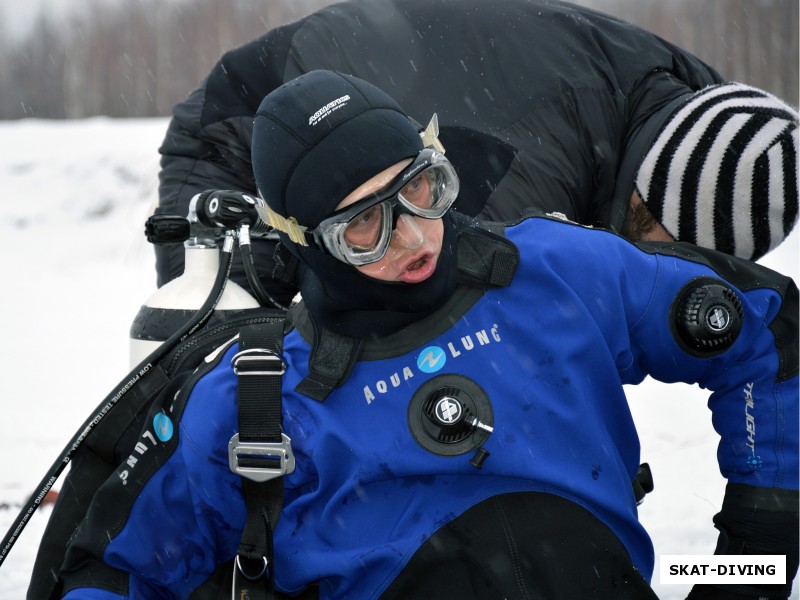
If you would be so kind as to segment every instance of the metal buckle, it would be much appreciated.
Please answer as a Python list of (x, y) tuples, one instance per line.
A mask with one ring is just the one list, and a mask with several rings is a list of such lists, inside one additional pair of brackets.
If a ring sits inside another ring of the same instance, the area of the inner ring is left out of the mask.
[[(233, 570), (231, 594), (231, 599), (250, 598), (249, 590), (253, 590), (252, 586), (263, 577), (267, 576), (269, 567), (268, 561), (266, 557), (262, 557), (262, 567), (259, 573), (253, 576), (248, 574), (244, 569), (242, 565), (240, 556), (237, 554), (235, 561), (235, 567)], [(252, 583), (240, 583), (240, 576), (245, 580)]]
[[(285, 372), (286, 368), (285, 364), (280, 356), (274, 352), (266, 349), (254, 348), (238, 352), (231, 360), (233, 366), (234, 372), (237, 376), (273, 376), (271, 375), (282, 376)], [(259, 362), (264, 364), (263, 370), (247, 370), (246, 363), (252, 363), (257, 367)], [(272, 367), (276, 362), (280, 367)]]
[[(291, 439), (285, 434), (281, 434), (282, 442), (240, 442), (238, 432), (230, 440), (228, 445), (229, 465), (232, 472), (257, 482), (263, 482), (292, 473), (295, 469), (295, 459), (291, 447)], [(280, 465), (276, 467), (268, 467), (244, 466), (240, 465), (240, 456), (252, 456), (266, 461), (271, 459)]]
[(241, 563), (241, 557), (237, 554), (235, 560), (235, 564), (236, 570), (244, 577), (248, 580), (253, 581), (258, 580), (266, 574), (268, 567), (268, 561), (266, 557), (262, 557), (262, 564), (261, 568), (258, 573), (254, 575), (248, 574), (243, 567)]

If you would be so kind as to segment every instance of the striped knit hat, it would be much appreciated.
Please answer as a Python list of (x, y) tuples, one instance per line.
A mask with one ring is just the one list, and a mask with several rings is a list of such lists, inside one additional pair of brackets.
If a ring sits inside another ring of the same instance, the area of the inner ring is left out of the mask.
[(706, 88), (695, 94), (668, 119), (640, 166), (635, 182), (638, 193), (656, 219), (676, 239), (715, 249), (747, 259), (756, 260), (781, 243), (796, 223), (798, 212), (798, 111), (769, 93), (738, 83), (727, 83)]

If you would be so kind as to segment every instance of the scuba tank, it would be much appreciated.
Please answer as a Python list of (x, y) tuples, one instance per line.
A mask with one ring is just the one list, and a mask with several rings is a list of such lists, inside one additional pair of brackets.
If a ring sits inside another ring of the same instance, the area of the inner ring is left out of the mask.
[[(79, 518), (72, 525), (77, 527), (85, 514), (86, 503), (118, 463), (115, 445), (120, 439), (113, 427), (125, 429), (137, 423), (138, 411), (148, 408), (163, 390), (163, 386), (185, 366), (182, 361), (197, 359), (192, 353), (198, 349), (206, 351), (221, 339), (216, 337), (220, 331), (228, 336), (240, 326), (274, 318), (286, 311), (262, 287), (256, 273), (249, 236), (278, 239), (272, 228), (259, 218), (259, 210), (263, 212), (262, 201), (239, 192), (209, 190), (192, 198), (188, 218), (171, 215), (154, 215), (146, 222), (145, 233), (149, 242), (159, 244), (183, 242), (186, 249), (186, 269), (184, 275), (153, 294), (139, 312), (132, 327), (131, 350), (132, 369), (103, 400), (75, 433), (23, 506), (0, 543), (0, 567), (32, 516), (48, 495), (66, 468), (87, 446), (86, 442), (99, 426), (110, 421), (114, 435), (109, 439), (109, 430), (95, 442), (90, 440), (87, 451), (91, 461), (83, 461), (81, 485), (71, 485), (68, 503), (62, 505), (60, 495), (55, 510), (61, 510), (60, 526), (65, 527), (43, 555), (41, 547), (35, 565), (58, 558), (58, 552), (65, 551), (68, 538), (63, 531), (72, 531), (70, 519)], [(228, 280), (235, 243), (238, 238), (245, 273), (253, 295)], [(48, 566), (37, 581), (45, 586), (55, 572)], [(199, 331), (216, 320), (220, 322), (220, 327)], [(128, 405), (121, 413), (111, 411), (121, 403)], [(171, 353), (177, 350), (183, 351), (180, 361)], [(132, 430), (136, 436), (141, 431), (139, 426)], [(217, 240), (223, 240), (221, 248), (216, 245)], [(279, 309), (259, 308), (271, 305)], [(71, 511), (62, 507), (69, 504)]]
[(209, 296), (220, 266), (220, 251), (216, 240), (223, 238), (226, 230), (236, 229), (246, 273), (253, 295), (231, 280), (227, 281), (223, 293), (216, 306), (210, 323), (218, 323), (240, 315), (244, 311), (264, 306), (283, 308), (268, 295), (258, 281), (250, 250), (250, 223), (254, 224), (253, 235), (267, 236), (271, 233), (258, 218), (256, 211), (257, 200), (240, 192), (209, 190), (192, 198), (187, 218), (170, 215), (153, 215), (147, 221), (145, 231), (148, 241), (155, 244), (184, 243), (185, 253), (185, 269), (182, 275), (161, 287), (145, 301), (132, 322), (129, 343), (129, 362), (134, 367), (189, 320)]
[[(220, 252), (217, 246), (194, 245), (188, 240), (185, 244), (185, 271), (181, 276), (167, 283), (150, 296), (139, 309), (131, 325), (129, 345), (130, 367), (135, 366), (175, 332), (198, 310), (210, 293), (218, 271), (220, 262)], [(242, 310), (256, 308), (260, 306), (252, 295), (233, 281), (228, 280), (215, 312), (213, 319), (224, 319)]]

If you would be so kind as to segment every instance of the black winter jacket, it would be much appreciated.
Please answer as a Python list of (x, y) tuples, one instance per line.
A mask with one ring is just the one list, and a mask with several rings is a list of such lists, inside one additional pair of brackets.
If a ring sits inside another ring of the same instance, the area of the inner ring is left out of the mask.
[[(415, 119), (425, 126), (433, 113), (438, 113), (441, 140), (463, 183), (456, 207), (466, 213), (500, 221), (515, 219), (527, 208), (559, 212), (578, 222), (621, 230), (639, 163), (676, 103), (698, 89), (723, 81), (719, 74), (694, 56), (640, 28), (589, 9), (555, 1), (517, 0), (354, 0), (329, 6), (225, 54), (197, 90), (175, 108), (161, 151), (159, 212), (185, 215), (192, 195), (209, 188), (256, 192), (249, 156), (254, 113), (265, 95), (284, 82), (313, 69), (328, 69), (356, 75), (384, 89)], [(183, 272), (183, 248), (176, 245), (156, 249), (159, 286)], [(259, 266), (271, 291), (286, 300), (293, 290), (267, 281), (271, 268), (271, 249), (265, 244), (255, 249)], [(241, 268), (234, 268), (234, 280), (244, 281)]]

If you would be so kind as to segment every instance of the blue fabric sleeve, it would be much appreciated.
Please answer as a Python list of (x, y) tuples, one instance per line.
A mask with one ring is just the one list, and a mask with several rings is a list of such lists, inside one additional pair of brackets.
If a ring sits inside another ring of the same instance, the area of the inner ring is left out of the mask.
[[(560, 226), (543, 237), (548, 243), (533, 243), (532, 255), (544, 255), (544, 261), (582, 297), (606, 339), (624, 384), (638, 384), (648, 375), (665, 383), (681, 382), (698, 385), (713, 392), (709, 400), (713, 425), (721, 438), (717, 453), (721, 474), (731, 482), (764, 487), (798, 489), (798, 457), (798, 377), (783, 378), (778, 344), (797, 346), (797, 331), (792, 339), (778, 341), (771, 327), (788, 297), (789, 280), (760, 267), (722, 255), (708, 260), (692, 246), (677, 244), (662, 248), (647, 246), (647, 252), (621, 238), (601, 230), (588, 235), (581, 226), (564, 227), (555, 223), (543, 226), (545, 230)], [(676, 340), (671, 309), (684, 286), (700, 277), (710, 277), (733, 289), (743, 304), (742, 330), (731, 347), (718, 356), (692, 356)], [(737, 264), (752, 270), (756, 275), (738, 276), (744, 291), (725, 279), (737, 276)], [(714, 260), (725, 277), (711, 267)], [(530, 243), (520, 239), (521, 246)]]
[(651, 305), (632, 333), (635, 345), (642, 349), (641, 364), (648, 373), (660, 380), (694, 382), (713, 392), (709, 401), (714, 427), (721, 437), (718, 452), (720, 471), (730, 482), (759, 486), (798, 489), (798, 449), (798, 380), (796, 376), (785, 381), (779, 381), (780, 364), (774, 332), (769, 327), (781, 308), (782, 298), (777, 290), (765, 287), (746, 291), (736, 290), (744, 308), (742, 329), (732, 347), (719, 356), (708, 358), (691, 356), (679, 348), (669, 322), (663, 323), (678, 292), (687, 281), (686, 273), (693, 277), (710, 276), (719, 278), (716, 273), (697, 264), (668, 256), (658, 256), (659, 274)]
[[(169, 419), (174, 422), (174, 433), (168, 437), (153, 423), (143, 434), (128, 460), (106, 482), (95, 496), (89, 515), (93, 526), (73, 544), (87, 557), (88, 573), (65, 598), (145, 598), (149, 600), (185, 598), (208, 580), (219, 566), (235, 555), (246, 513), (242, 497), (239, 477), (230, 471), (223, 450), (236, 428), (235, 378), (219, 382), (226, 369), (218, 369), (199, 380), (187, 400), (179, 400), (176, 404), (186, 403), (184, 409), (169, 413)], [(106, 565), (127, 574), (127, 593), (121, 589), (89, 590), (92, 585), (91, 572), (98, 558)]]
[(131, 575), (130, 582), (132, 597), (157, 598), (165, 590), (178, 597), (186, 597), (209, 577), (219, 565), (233, 557), (239, 542), (239, 534), (245, 518), (245, 510), (239, 477), (232, 473), (220, 448), (227, 448), (228, 441), (236, 430), (235, 380), (227, 377), (225, 369), (216, 369), (201, 379), (190, 394), (188, 406), (178, 427), (178, 447), (172, 455), (150, 478), (140, 493), (128, 517), (128, 524), (107, 546), (103, 560), (112, 567), (133, 573), (147, 573), (147, 581)]
[(733, 345), (719, 356), (693, 356), (682, 349), (676, 339), (671, 308), (681, 289), (695, 278), (712, 277), (724, 283), (724, 279), (705, 265), (672, 256), (656, 255), (658, 266), (652, 279), (652, 290), (646, 310), (630, 330), (632, 352), (635, 356), (627, 373), (636, 381), (646, 373), (662, 381), (695, 383), (712, 392), (708, 405), (712, 412), (713, 426), (721, 438), (718, 450), (718, 458), (721, 474), (731, 482), (766, 487), (797, 489), (800, 466), (798, 462), (798, 377), (781, 380), (781, 367), (775, 334), (770, 328), (784, 301), (780, 291), (766, 285), (743, 291), (730, 284), (742, 302), (743, 316), (742, 329)]

